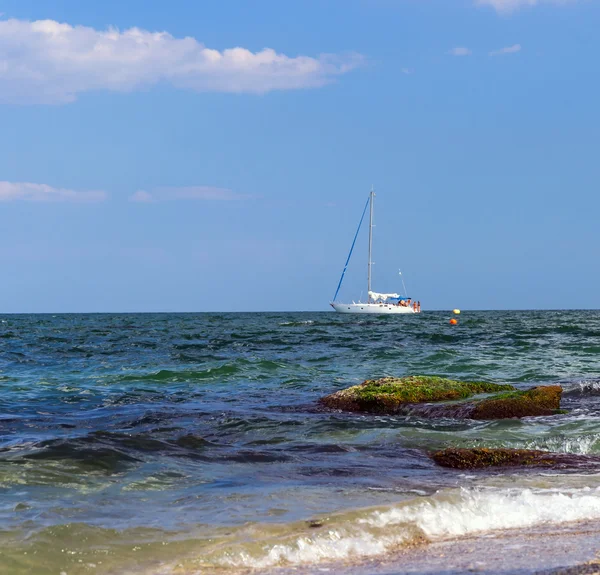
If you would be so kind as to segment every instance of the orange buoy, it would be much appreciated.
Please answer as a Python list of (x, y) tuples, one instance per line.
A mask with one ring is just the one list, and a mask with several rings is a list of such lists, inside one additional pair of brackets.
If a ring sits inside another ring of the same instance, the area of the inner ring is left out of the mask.
[(458, 320), (454, 318), (450, 319), (449, 323), (452, 325), (456, 325), (458, 324)]

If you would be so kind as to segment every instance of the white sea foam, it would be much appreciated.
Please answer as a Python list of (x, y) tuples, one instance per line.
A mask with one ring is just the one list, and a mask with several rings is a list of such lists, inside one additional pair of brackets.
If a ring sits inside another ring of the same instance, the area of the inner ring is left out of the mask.
[(582, 393), (595, 394), (600, 394), (600, 381), (594, 380), (596, 381), (591, 381), (584, 381), (579, 383), (579, 388)]
[(366, 531), (359, 530), (353, 534), (349, 534), (343, 530), (330, 530), (327, 534), (314, 537), (301, 537), (289, 544), (278, 544), (271, 546), (263, 557), (257, 557), (243, 551), (226, 556), (220, 563), (228, 565), (261, 568), (284, 564), (296, 564), (317, 563), (321, 561), (343, 560), (349, 557), (364, 557), (380, 555), (386, 552), (391, 546), (402, 543), (402, 536), (396, 536), (378, 537)]
[(554, 490), (479, 488), (440, 492), (434, 496), (415, 500), (383, 510), (368, 511), (357, 517), (340, 519), (325, 533), (321, 532), (312, 536), (294, 536), (292, 532), (277, 538), (277, 543), (270, 544), (266, 542), (251, 550), (241, 545), (237, 550), (234, 546), (217, 560), (221, 565), (263, 568), (280, 565), (298, 565), (381, 555), (418, 537), (431, 540), (458, 537), (490, 531), (531, 527), (544, 524), (557, 524), (586, 520), (600, 519), (600, 489), (586, 489)]
[(360, 521), (380, 527), (398, 524), (415, 524), (427, 537), (432, 538), (463, 536), (484, 531), (529, 527), (539, 524), (555, 524), (600, 518), (600, 489), (585, 488), (559, 492), (555, 490), (534, 490), (461, 489), (459, 496), (451, 495), (446, 499), (439, 495), (416, 504), (393, 508), (383, 512), (376, 512), (370, 517)]
[[(599, 453), (600, 449), (600, 433), (582, 435), (577, 437), (561, 436), (550, 437), (545, 439), (538, 439), (529, 441), (525, 443), (524, 447), (528, 449), (535, 449), (562, 453), (585, 454), (583, 455)], [(523, 444), (515, 447), (522, 448)]]
[(596, 395), (600, 394), (600, 380), (583, 380), (578, 382), (575, 386), (565, 389), (565, 394), (568, 395), (574, 394), (589, 395)]

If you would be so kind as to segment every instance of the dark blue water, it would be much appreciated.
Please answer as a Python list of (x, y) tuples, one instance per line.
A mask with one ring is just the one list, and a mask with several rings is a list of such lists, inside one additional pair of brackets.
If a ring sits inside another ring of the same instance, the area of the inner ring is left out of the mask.
[[(190, 573), (199, 569), (231, 571), (244, 564), (262, 568), (384, 553), (388, 548), (378, 529), (395, 533), (395, 545), (414, 536), (458, 536), (472, 531), (474, 523), (438, 532), (425, 512), (432, 507), (449, 516), (496, 505), (526, 506), (530, 522), (588, 519), (600, 514), (600, 496), (582, 491), (592, 480), (562, 475), (547, 486), (539, 477), (465, 477), (437, 468), (427, 456), (430, 450), (450, 445), (501, 445), (586, 453), (600, 452), (600, 311), (548, 311), (540, 312), (463, 312), (458, 326), (449, 326), (449, 314), (428, 312), (410, 317), (372, 317), (337, 315), (333, 313), (222, 314), (0, 315), (0, 573)], [(562, 383), (567, 415), (518, 421), (478, 422), (344, 414), (319, 409), (317, 398), (375, 376), (425, 374), (519, 384)], [(586, 502), (590, 517), (564, 505), (560, 516), (542, 517), (537, 507), (561, 490), (575, 497), (597, 497)], [(318, 531), (323, 521), (330, 521), (329, 536)], [(493, 522), (481, 529), (499, 527)]]

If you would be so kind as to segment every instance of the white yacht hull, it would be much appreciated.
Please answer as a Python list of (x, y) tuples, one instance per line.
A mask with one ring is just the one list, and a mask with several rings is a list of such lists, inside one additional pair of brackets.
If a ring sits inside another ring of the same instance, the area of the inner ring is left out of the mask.
[(330, 303), (336, 312), (350, 314), (376, 314), (380, 315), (387, 314), (410, 314), (419, 313), (414, 310), (413, 307), (406, 307), (382, 303), (354, 303), (350, 304), (338, 303)]

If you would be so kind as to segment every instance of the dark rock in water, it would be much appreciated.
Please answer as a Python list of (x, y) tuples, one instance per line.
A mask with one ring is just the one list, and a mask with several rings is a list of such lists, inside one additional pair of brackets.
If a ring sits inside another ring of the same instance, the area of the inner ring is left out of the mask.
[(516, 391), (480, 401), (475, 404), (471, 418), (481, 420), (490, 419), (517, 418), (532, 416), (552, 415), (560, 411), (560, 402), (562, 391), (562, 386), (556, 385), (552, 386), (541, 386), (525, 391)]
[(446, 418), (485, 420), (519, 418), (533, 416), (547, 416), (565, 412), (560, 410), (560, 402), (562, 391), (561, 386), (541, 386), (524, 391), (516, 390), (511, 392), (498, 394), (488, 398), (479, 399), (474, 401), (438, 405), (424, 404), (411, 405), (408, 409), (408, 413), (429, 418)]
[[(414, 414), (429, 418), (488, 419), (521, 418), (521, 417), (551, 415), (559, 413), (562, 388), (558, 386), (537, 387), (526, 391), (516, 390), (513, 386), (479, 382), (464, 382), (430, 376), (412, 376), (401, 378), (384, 378), (376, 380), (368, 380), (359, 385), (342, 390), (321, 399), (320, 403), (332, 409), (379, 414)], [(467, 402), (463, 401), (442, 404), (438, 402), (467, 399), (475, 395), (486, 393), (496, 393), (492, 396)]]
[(431, 457), (439, 466), (462, 470), (485, 469), (499, 467), (551, 467), (555, 469), (566, 468), (597, 468), (600, 464), (600, 457), (572, 454), (559, 453), (522, 449), (494, 448), (449, 448), (444, 450), (433, 453)]
[(319, 401), (328, 408), (352, 411), (381, 414), (393, 414), (402, 412), (407, 405), (423, 403), (465, 399), (476, 394), (497, 392), (516, 389), (511, 385), (503, 385), (479, 382), (462, 382), (434, 376), (411, 376), (400, 378), (387, 377), (375, 380), (368, 380), (359, 385), (342, 390), (325, 397)]

